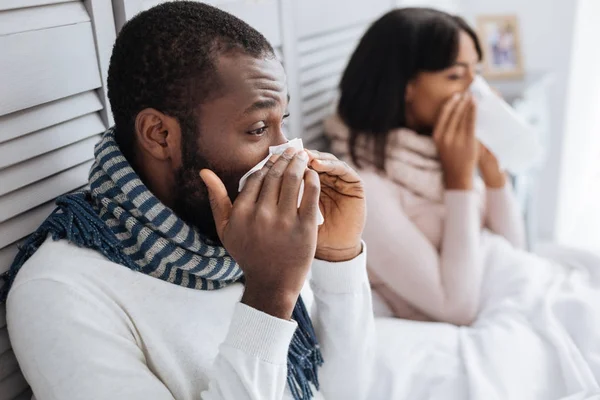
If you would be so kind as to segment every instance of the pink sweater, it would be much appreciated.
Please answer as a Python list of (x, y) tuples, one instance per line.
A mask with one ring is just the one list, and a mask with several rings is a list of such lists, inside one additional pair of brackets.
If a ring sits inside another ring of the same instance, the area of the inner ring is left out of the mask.
[(505, 238), (514, 246), (522, 248), (525, 243), (524, 227), (519, 209), (509, 184), (502, 189), (484, 189), (469, 191), (447, 190), (442, 204), (418, 196), (372, 169), (358, 170), (366, 187), (368, 217), (363, 237), (368, 247), (368, 267), (373, 291), (376, 314), (416, 320), (446, 322), (458, 325), (467, 325), (474, 321), (478, 313), (483, 266), (480, 242), (481, 232), (484, 227)]

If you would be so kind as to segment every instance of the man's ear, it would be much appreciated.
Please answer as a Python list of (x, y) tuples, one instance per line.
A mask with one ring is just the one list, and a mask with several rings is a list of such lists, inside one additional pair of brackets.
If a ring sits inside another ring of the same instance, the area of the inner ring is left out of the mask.
[(140, 152), (161, 161), (166, 161), (174, 158), (179, 159), (181, 135), (181, 130), (178, 120), (152, 108), (146, 108), (139, 112), (136, 117), (135, 126), (135, 133)]

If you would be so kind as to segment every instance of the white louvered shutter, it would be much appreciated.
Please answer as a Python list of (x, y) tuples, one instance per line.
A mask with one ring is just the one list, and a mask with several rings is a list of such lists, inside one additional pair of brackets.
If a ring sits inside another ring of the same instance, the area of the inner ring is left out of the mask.
[[(296, 112), (299, 116), (295, 134), (304, 138), (306, 146), (318, 148), (323, 147), (323, 120), (335, 111), (339, 83), (343, 72), (362, 35), (371, 23), (393, 7), (395, 2), (388, 0), (357, 1), (349, 2), (342, 0), (305, 0), (298, 2), (291, 0), (282, 0), (283, 4), (289, 4), (290, 24), (283, 23), (284, 37), (287, 25), (292, 26), (294, 39), (288, 42), (284, 40), (283, 53), (294, 60), (295, 68), (287, 68), (290, 87), (297, 106)], [(284, 18), (288, 15), (284, 12)]]
[[(0, 4), (0, 113), (0, 273), (7, 270), (17, 250), (17, 244), (40, 224), (53, 208), (53, 201), (58, 196), (86, 185), (88, 172), (93, 154), (93, 147), (99, 136), (112, 122), (104, 85), (111, 49), (115, 35), (111, 1), (99, 0), (78, 1), (60, 0), (3, 0)], [(32, 395), (20, 372), (8, 339), (5, 309), (3, 305), (0, 309), (0, 400), (29, 399)]]
[(323, 136), (323, 120), (334, 113), (338, 94), (338, 87), (344, 70), (359, 40), (366, 28), (366, 24), (359, 23), (352, 26), (345, 27), (301, 39), (299, 43), (299, 74), (302, 123), (302, 131), (307, 143), (316, 142)]

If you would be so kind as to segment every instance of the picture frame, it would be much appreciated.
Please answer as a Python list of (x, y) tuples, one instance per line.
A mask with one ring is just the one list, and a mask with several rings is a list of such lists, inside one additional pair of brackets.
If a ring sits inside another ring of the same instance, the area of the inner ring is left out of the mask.
[(516, 15), (483, 15), (477, 17), (477, 31), (482, 48), (483, 56), (483, 76), (489, 79), (518, 79), (523, 77), (524, 73), (524, 66), (521, 45), (519, 23)]

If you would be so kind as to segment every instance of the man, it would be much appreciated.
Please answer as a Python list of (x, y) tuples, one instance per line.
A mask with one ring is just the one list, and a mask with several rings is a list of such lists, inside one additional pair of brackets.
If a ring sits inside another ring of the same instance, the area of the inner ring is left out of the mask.
[[(237, 187), (240, 177), (267, 155), (269, 146), (285, 143), (284, 124), (288, 99), (284, 72), (265, 38), (245, 23), (224, 12), (199, 2), (166, 3), (138, 15), (125, 25), (116, 42), (110, 64), (108, 89), (116, 126), (104, 134), (95, 151), (96, 160), (90, 174), (90, 191), (60, 197), (58, 210), (26, 241), (9, 274), (8, 327), (16, 357), (38, 400), (55, 399), (165, 400), (170, 399), (367, 399), (374, 336), (369, 287), (365, 269), (365, 250), (360, 239), (365, 217), (365, 202), (362, 184), (356, 173), (329, 154), (289, 150), (252, 175), (238, 196)], [(310, 317), (300, 295), (310, 268), (314, 310)], [(326, 222), (316, 225), (319, 204)], [(305, 191), (298, 207), (301, 182)]]

